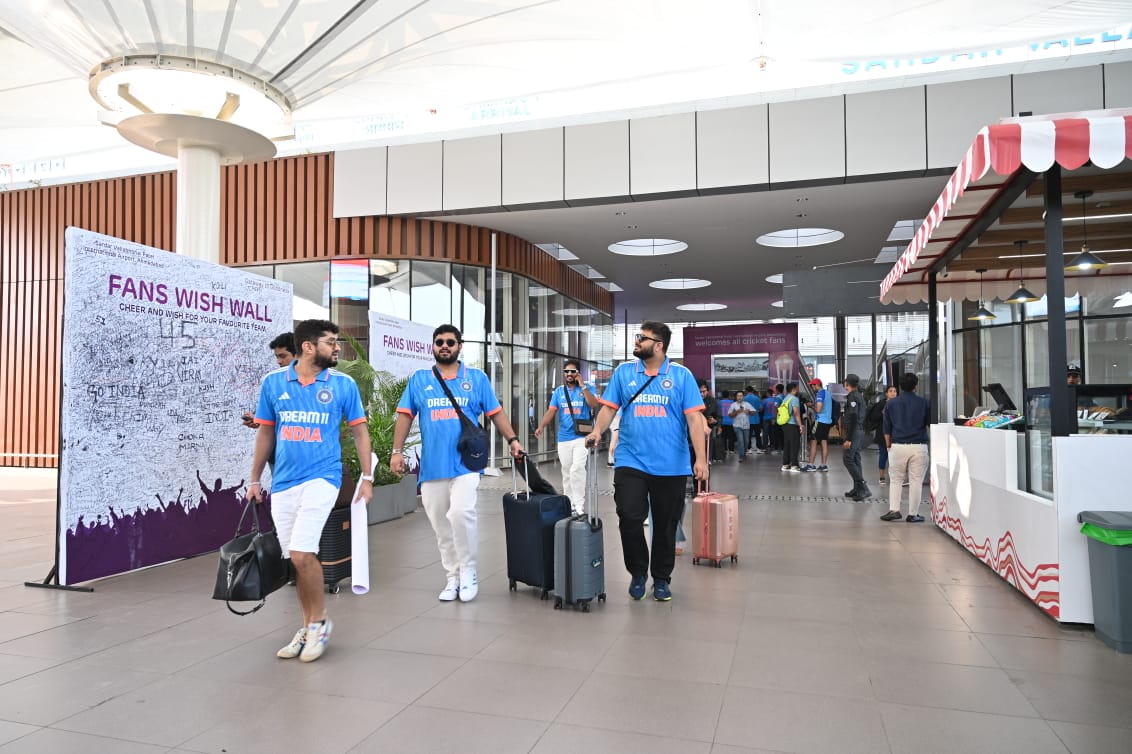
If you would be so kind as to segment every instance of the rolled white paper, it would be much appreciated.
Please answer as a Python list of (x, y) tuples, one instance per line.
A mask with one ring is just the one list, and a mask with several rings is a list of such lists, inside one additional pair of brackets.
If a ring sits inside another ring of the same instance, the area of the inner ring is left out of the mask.
[[(351, 587), (354, 594), (362, 595), (368, 593), (370, 581), (368, 553), (368, 516), (366, 504), (359, 499), (361, 480), (359, 480), (354, 491), (351, 506)], [(377, 467), (378, 461), (375, 453), (371, 453), (371, 474)]]

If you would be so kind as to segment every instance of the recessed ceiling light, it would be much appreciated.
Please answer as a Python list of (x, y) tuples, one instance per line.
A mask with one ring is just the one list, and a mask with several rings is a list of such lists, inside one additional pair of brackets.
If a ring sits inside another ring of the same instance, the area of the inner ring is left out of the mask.
[(775, 301), (771, 303), (771, 306), (777, 308), (783, 308), (784, 305), (784, 301), (780, 300), (779, 301)]
[(689, 278), (670, 278), (650, 282), (649, 286), (657, 289), (674, 290), (685, 290), (706, 287), (711, 285), (711, 281), (701, 279)]
[(641, 238), (640, 239), (630, 239), (609, 245), (608, 250), (615, 254), (631, 256), (657, 256), (677, 253), (688, 249), (687, 243), (671, 239)]
[(765, 278), (766, 281), (773, 284), (783, 284), (783, 273), (776, 273)]
[(796, 228), (794, 229), (785, 229), (761, 235), (757, 239), (758, 244), (770, 247), (801, 247), (822, 245), (836, 242), (845, 237), (841, 231), (823, 228)]
[(683, 304), (676, 307), (678, 310), (689, 311), (712, 311), (726, 309), (727, 305), (716, 303), (696, 303), (694, 304)]

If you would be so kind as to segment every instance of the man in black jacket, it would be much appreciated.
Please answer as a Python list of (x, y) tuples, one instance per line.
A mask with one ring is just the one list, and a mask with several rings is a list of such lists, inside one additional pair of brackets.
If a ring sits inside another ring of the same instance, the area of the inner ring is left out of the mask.
[(698, 380), (700, 393), (705, 405), (704, 415), (710, 430), (709, 441), (710, 458), (713, 463), (722, 460), (722, 450), (720, 442), (721, 413), (718, 400), (712, 395), (708, 383), (704, 380)]
[(843, 385), (848, 392), (845, 399), (843, 412), (845, 441), (844, 446), (843, 462), (854, 482), (853, 488), (845, 493), (847, 497), (859, 501), (870, 497), (871, 493), (864, 478), (861, 460), (861, 450), (865, 444), (864, 419), (865, 411), (863, 398), (858, 390), (859, 376), (850, 372), (844, 378)]

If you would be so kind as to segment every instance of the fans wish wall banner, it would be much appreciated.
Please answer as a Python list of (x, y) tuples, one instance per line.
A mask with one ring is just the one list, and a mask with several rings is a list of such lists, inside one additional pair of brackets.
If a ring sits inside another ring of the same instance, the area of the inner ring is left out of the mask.
[[(433, 327), (382, 313), (369, 311), (370, 339), (369, 361), (374, 368), (395, 378), (407, 378), (420, 369), (430, 369), (435, 363), (433, 352)], [(420, 450), (418, 426), (415, 419), (408, 439), (413, 443), (406, 452), (409, 471), (415, 474), (419, 469)]]
[(57, 567), (60, 584), (72, 584), (214, 550), (233, 536), (246, 493), (256, 432), (242, 425), (240, 415), (255, 408), (261, 377), (276, 367), (268, 344), (277, 334), (292, 330), (292, 284), (74, 228), (66, 229)]

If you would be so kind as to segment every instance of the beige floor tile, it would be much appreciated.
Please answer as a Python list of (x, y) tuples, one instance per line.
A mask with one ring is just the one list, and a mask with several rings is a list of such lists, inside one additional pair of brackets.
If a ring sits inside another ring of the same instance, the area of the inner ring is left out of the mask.
[(573, 725), (553, 724), (543, 735), (531, 754), (576, 754), (581, 751), (596, 754), (604, 752), (620, 754), (709, 754), (713, 746), (707, 742), (658, 737), (639, 733), (627, 733)]
[(728, 681), (729, 686), (737, 686), (869, 699), (873, 699), (873, 690), (867, 668), (862, 658), (858, 654), (824, 650), (821, 646), (802, 649), (767, 646), (744, 645), (736, 652)]
[(1023, 637), (989, 634), (981, 634), (979, 640), (1002, 667), (1011, 670), (1020, 670), (1069, 675), (1126, 682), (1132, 678), (1132, 654), (1122, 654), (1108, 647), (1095, 638), (1091, 641)]
[[(507, 625), (469, 621), (436, 619), (419, 617), (406, 622), (370, 643), (372, 648), (460, 657), (473, 657), (507, 630)], [(450, 605), (451, 609), (458, 610), (461, 605)]]
[(109, 674), (105, 668), (86, 664), (80, 661), (57, 665), (0, 686), (0, 719), (44, 726), (98, 706), (119, 696), (160, 680), (162, 676), (121, 669)]
[[(412, 703), (458, 669), (466, 661), (459, 658), (362, 648), (349, 651), (328, 651), (315, 663), (310, 664), (319, 672), (303, 673), (304, 668), (293, 668), (299, 671), (290, 683), (290, 687), (301, 691), (333, 697), (347, 697), (404, 704)], [(282, 665), (302, 665), (286, 661)]]
[(999, 664), (976, 634), (968, 632), (917, 628), (912, 632), (900, 623), (881, 628), (871, 624), (856, 627), (856, 632), (865, 656), (872, 660), (903, 660), (998, 668)]
[(92, 754), (96, 752), (104, 752), (116, 754), (157, 754), (168, 751), (167, 747), (47, 728), (42, 728), (0, 748), (2, 754)]
[(1126, 754), (1132, 750), (1132, 728), (1116, 728), (1055, 721), (1049, 724), (1072, 754)]
[(1039, 717), (1038, 713), (1013, 683), (1005, 671), (995, 668), (898, 660), (874, 660), (869, 662), (869, 672), (877, 699), (893, 703), (1027, 717)]
[(735, 643), (645, 636), (634, 633), (620, 637), (607, 652), (597, 667), (598, 671), (661, 680), (681, 680), (701, 683), (722, 684), (727, 681), (735, 651)]
[(417, 706), (409, 706), (352, 750), (352, 754), (524, 754), (530, 751), (548, 726), (545, 722), (487, 715)]
[(418, 705), (493, 715), (552, 722), (588, 676), (586, 672), (566, 669), (519, 665), (500, 661), (475, 659), (466, 663), (438, 683), (418, 700)]
[(183, 744), (180, 749), (220, 754), (227, 752), (245, 752), (249, 754), (278, 754), (282, 752), (317, 752), (321, 754), (335, 754), (348, 752), (403, 709), (402, 705), (346, 697), (307, 693), (281, 692), (258, 710), (222, 722)]
[(1120, 682), (1069, 675), (1058, 675), (1028, 671), (1008, 670), (1009, 676), (1020, 691), (1046, 720), (1081, 723), (1115, 727), (1132, 728), (1132, 679)]
[(776, 751), (793, 752), (836, 752), (840, 754), (876, 754), (888, 750), (878, 704), (871, 700), (850, 699), (770, 690), (728, 687), (715, 736), (716, 743), (738, 746), (755, 746)]
[(712, 741), (717, 717), (722, 702), (723, 690), (719, 685), (674, 681), (660, 683), (655, 680), (595, 672), (585, 682), (555, 721), (559, 723), (702, 741)]
[(997, 754), (1066, 754), (1066, 749), (1047, 723), (1043, 720), (961, 711), (882, 704), (882, 715), (892, 754), (969, 754), (973, 752), (993, 752)]

